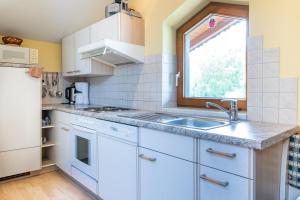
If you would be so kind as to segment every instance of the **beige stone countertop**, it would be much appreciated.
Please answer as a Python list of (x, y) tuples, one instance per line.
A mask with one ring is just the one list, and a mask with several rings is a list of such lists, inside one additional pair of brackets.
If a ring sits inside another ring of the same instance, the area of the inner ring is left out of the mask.
[(134, 126), (147, 128), (171, 133), (181, 135), (193, 137), (227, 144), (238, 145), (238, 146), (262, 150), (286, 139), (299, 131), (298, 126), (294, 125), (289, 125), (266, 123), (262, 122), (242, 121), (221, 127), (205, 130), (162, 124), (163, 123), (152, 122), (124, 117), (119, 116), (122, 115), (131, 116), (143, 113), (154, 113), (150, 111), (136, 110), (112, 112), (100, 112), (98, 113), (82, 110), (82, 108), (91, 107), (96, 107), (96, 105), (86, 106), (77, 106), (65, 104), (61, 104), (57, 105), (43, 105), (43, 109), (52, 110), (57, 110), (74, 114), (115, 122)]

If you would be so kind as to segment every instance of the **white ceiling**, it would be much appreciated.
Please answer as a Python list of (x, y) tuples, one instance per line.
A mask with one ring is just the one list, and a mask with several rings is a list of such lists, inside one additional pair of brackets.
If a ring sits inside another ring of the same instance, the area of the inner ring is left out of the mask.
[(111, 0), (0, 0), (0, 34), (5, 35), (12, 35), (24, 38), (54, 42), (60, 42), (63, 36), (64, 36), (81, 29), (104, 17), (105, 13), (105, 6), (113, 1)]

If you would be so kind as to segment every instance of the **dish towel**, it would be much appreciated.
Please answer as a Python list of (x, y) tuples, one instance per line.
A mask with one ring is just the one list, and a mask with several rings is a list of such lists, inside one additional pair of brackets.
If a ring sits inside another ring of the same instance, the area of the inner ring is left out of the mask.
[(28, 72), (30, 76), (37, 78), (41, 78), (42, 74), (42, 68), (38, 67), (30, 67)]
[(288, 158), (288, 183), (292, 186), (299, 188), (300, 188), (300, 134), (297, 134), (290, 137), (289, 145)]

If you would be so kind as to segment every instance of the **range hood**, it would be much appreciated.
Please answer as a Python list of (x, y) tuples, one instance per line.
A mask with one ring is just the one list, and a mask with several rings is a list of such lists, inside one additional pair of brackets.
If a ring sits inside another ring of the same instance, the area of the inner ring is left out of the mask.
[(78, 48), (78, 53), (80, 54), (81, 58), (81, 59), (90, 58), (111, 66), (116, 67), (121, 65), (137, 63), (144, 63), (144, 46), (137, 45), (118, 41), (106, 39), (105, 39), (98, 42), (94, 43)]

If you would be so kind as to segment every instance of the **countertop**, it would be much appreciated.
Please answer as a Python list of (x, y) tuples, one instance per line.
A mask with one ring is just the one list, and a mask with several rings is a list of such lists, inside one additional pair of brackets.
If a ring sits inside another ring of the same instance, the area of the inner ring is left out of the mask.
[[(82, 109), (90, 106), (78, 106), (63, 104), (59, 104), (57, 105), (43, 105), (43, 110), (57, 110), (74, 114), (120, 123), (134, 126), (147, 128), (171, 133), (180, 135), (193, 137), (228, 144), (237, 145), (243, 147), (252, 148), (258, 150), (262, 150), (286, 139), (298, 131), (298, 126), (292, 125), (275, 124), (262, 122), (242, 121), (225, 126), (206, 130), (195, 129), (182, 127), (163, 124), (162, 123), (150, 122), (141, 120), (126, 118), (118, 115), (124, 115), (129, 116), (144, 113), (154, 113), (150, 111), (136, 110), (117, 112), (102, 112), (98, 113), (87, 111), (83, 111)], [(95, 107), (96, 105), (91, 106), (89, 107)]]

